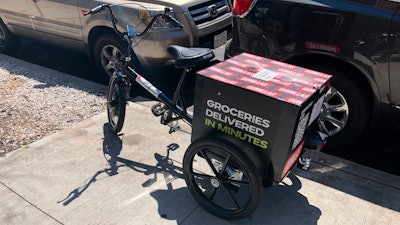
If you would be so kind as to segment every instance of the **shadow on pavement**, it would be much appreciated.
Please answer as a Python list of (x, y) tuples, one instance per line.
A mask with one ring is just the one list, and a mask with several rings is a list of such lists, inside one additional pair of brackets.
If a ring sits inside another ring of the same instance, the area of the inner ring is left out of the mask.
[(377, 128), (372, 130), (366, 135), (348, 146), (341, 149), (325, 148), (324, 152), (362, 165), (376, 169), (399, 176), (400, 176), (400, 168), (399, 164), (400, 152), (400, 146), (397, 140), (400, 136), (400, 130), (392, 129)]
[[(0, 69), (6, 70), (9, 74), (13, 74), (21, 76), (40, 82), (32, 87), (35, 89), (43, 89), (60, 86), (68, 88), (72, 88), (78, 90), (92, 93), (99, 92), (100, 88), (101, 85), (95, 83), (91, 83), (92, 89), (86, 86), (79, 83), (83, 81), (80, 78), (79, 80), (72, 76), (68, 76), (64, 74), (54, 70), (33, 65), (24, 61), (19, 60), (2, 54), (0, 64)], [(99, 89), (99, 90), (95, 91), (94, 89)], [(102, 90), (100, 92), (104, 92)]]
[(94, 66), (86, 54), (68, 49), (29, 39), (23, 39), (22, 46), (16, 57), (23, 60), (57, 70), (71, 75), (80, 77), (86, 79), (99, 82), (101, 79), (100, 74), (96, 70)]
[(103, 143), (103, 154), (109, 165), (109, 167), (98, 171), (83, 185), (74, 189), (63, 199), (56, 203), (62, 203), (65, 207), (78, 198), (96, 181), (98, 176), (105, 173), (109, 176), (118, 175), (118, 170), (123, 167), (128, 168), (146, 175), (153, 175), (153, 178), (151, 178), (142, 184), (143, 187), (149, 187), (158, 180), (158, 174), (162, 174), (169, 189), (172, 189), (171, 182), (176, 179), (179, 178), (183, 179), (182, 168), (174, 165), (175, 162), (169, 158), (169, 152), (175, 150), (180, 147), (176, 144), (170, 144), (167, 148), (167, 155), (163, 156), (157, 153), (153, 154), (157, 162), (156, 165), (148, 165), (143, 163), (137, 162), (119, 157), (122, 149), (122, 142), (121, 137), (110, 132), (108, 123), (103, 125), (103, 132), (104, 136)]
[[(295, 174), (308, 180), (313, 181), (326, 186), (337, 190), (341, 192), (366, 201), (376, 205), (379, 205), (385, 208), (400, 212), (400, 205), (397, 204), (400, 202), (400, 188), (373, 178), (368, 177), (368, 171), (364, 172), (364, 175), (356, 171), (351, 171), (351, 167), (345, 163), (338, 162), (333, 165), (328, 165), (313, 160), (310, 171), (305, 171), (298, 169), (292, 170)], [(391, 177), (395, 179), (395, 176)]]
[[(309, 225), (316, 224), (321, 215), (321, 211), (317, 207), (310, 205), (306, 197), (298, 192), (302, 185), (299, 179), (293, 175), (289, 175), (289, 178), (292, 184), (280, 185), (264, 189), (263, 195), (258, 208), (250, 217), (239, 220), (229, 221), (225, 221), (211, 215), (203, 209), (199, 210), (195, 210), (189, 218), (180, 219), (179, 207), (184, 207), (188, 203), (182, 202), (176, 202), (179, 196), (186, 195), (189, 191), (185, 188), (166, 190), (158, 190), (150, 193), (153, 198), (157, 200), (158, 204), (158, 212), (161, 217), (170, 220), (176, 220), (177, 224), (222, 224), (305, 224)], [(192, 218), (201, 218), (201, 221)]]
[[(176, 162), (169, 158), (169, 153), (179, 148), (178, 144), (171, 144), (167, 147), (165, 156), (155, 153), (154, 158), (156, 161), (155, 165), (150, 165), (119, 157), (123, 147), (120, 136), (112, 134), (108, 127), (108, 123), (103, 125), (103, 154), (108, 163), (108, 167), (97, 171), (85, 184), (74, 189), (63, 199), (56, 202), (66, 206), (77, 199), (94, 184), (98, 178), (104, 179), (104, 174), (108, 177), (118, 175), (118, 171), (122, 168), (128, 168), (151, 177), (141, 184), (144, 187), (150, 187), (160, 179), (165, 182), (167, 186), (167, 190), (155, 190), (149, 194), (158, 202), (158, 212), (160, 217), (170, 220), (176, 220), (179, 224), (183, 222), (190, 224), (206, 224), (204, 220), (200, 221), (189, 221), (193, 218), (198, 218), (199, 214), (205, 214), (200, 216), (212, 224), (217, 220), (223, 223), (236, 224), (250, 223), (253, 224), (264, 224), (266, 220), (270, 224), (292, 224), (300, 221), (300, 224), (316, 224), (321, 214), (319, 209), (309, 204), (306, 197), (298, 192), (302, 185), (299, 179), (293, 175), (289, 176), (291, 183), (268, 188), (264, 190), (264, 194), (259, 207), (251, 217), (240, 220), (232, 221), (225, 221), (213, 216), (204, 210), (196, 210), (200, 207), (196, 207), (186, 216), (182, 217), (182, 210), (187, 210), (185, 205), (193, 205), (195, 201), (191, 196), (189, 191), (186, 187), (174, 189), (170, 183), (177, 179), (183, 179), (182, 167), (180, 162)], [(181, 196), (189, 196), (191, 197), (185, 198)]]
[(318, 221), (321, 215), (321, 210), (318, 208), (310, 204), (306, 196), (302, 195), (299, 191), (302, 187), (301, 181), (291, 172), (284, 181), (283, 185), (275, 186), (268, 188), (264, 191), (264, 196), (258, 211), (254, 216), (255, 218), (259, 213), (262, 218), (263, 224), (317, 224)]

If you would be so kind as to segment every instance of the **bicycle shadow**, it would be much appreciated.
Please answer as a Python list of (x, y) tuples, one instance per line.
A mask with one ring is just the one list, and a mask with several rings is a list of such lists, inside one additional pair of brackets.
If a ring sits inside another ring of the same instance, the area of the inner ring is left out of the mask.
[(66, 206), (76, 200), (89, 189), (98, 178), (103, 179), (105, 174), (109, 177), (116, 176), (121, 168), (128, 168), (151, 177), (142, 183), (142, 187), (149, 187), (155, 183), (161, 178), (167, 185), (167, 189), (158, 189), (149, 193), (158, 202), (158, 212), (160, 217), (169, 220), (174, 220), (179, 224), (183, 223), (188, 224), (277, 224), (316, 224), (321, 214), (319, 209), (309, 204), (306, 197), (298, 192), (302, 185), (299, 179), (293, 175), (289, 175), (292, 184), (276, 186), (265, 189), (263, 197), (257, 210), (249, 217), (241, 220), (227, 221), (214, 216), (203, 209), (199, 205), (190, 193), (187, 187), (175, 188), (172, 187), (172, 182), (177, 179), (183, 179), (183, 171), (181, 163), (169, 158), (170, 152), (179, 148), (178, 144), (171, 144), (167, 146), (165, 156), (154, 152), (155, 165), (146, 164), (119, 157), (123, 148), (123, 134), (117, 135), (112, 134), (109, 130), (108, 123), (103, 125), (104, 138), (103, 143), (103, 154), (108, 163), (107, 167), (98, 171), (84, 184), (74, 189), (63, 199), (57, 202)]
[(179, 177), (183, 179), (182, 168), (175, 165), (177, 162), (169, 158), (169, 153), (179, 148), (178, 144), (173, 143), (167, 146), (166, 152), (166, 156), (157, 153), (153, 154), (156, 161), (156, 165), (150, 165), (119, 157), (123, 147), (121, 138), (125, 134), (114, 135), (109, 129), (109, 124), (107, 123), (103, 125), (104, 140), (103, 138), (103, 155), (108, 163), (109, 167), (97, 171), (87, 182), (71, 191), (65, 198), (56, 203), (62, 203), (65, 207), (81, 196), (93, 183), (97, 181), (98, 177), (105, 174), (109, 177), (117, 175), (119, 170), (123, 167), (128, 168), (146, 175), (153, 175), (153, 177), (149, 179), (142, 184), (143, 187), (148, 187), (155, 183), (158, 179), (158, 174), (162, 174), (169, 189), (172, 189), (171, 182)]
[[(301, 182), (294, 174), (289, 174), (288, 178), (291, 184), (287, 184), (283, 183), (282, 185), (265, 188), (263, 192), (263, 196), (257, 209), (250, 217), (239, 220), (229, 221), (221, 219), (204, 210), (201, 206), (197, 206), (189, 215), (183, 216), (178, 207), (186, 207), (195, 204), (197, 204), (189, 192), (187, 188), (172, 189), (166, 190), (159, 190), (149, 193), (153, 198), (157, 200), (159, 206), (158, 211), (160, 217), (170, 220), (174, 220), (179, 224), (203, 225), (208, 224), (259, 224), (309, 224), (307, 225), (317, 224), (321, 214), (321, 210), (309, 203), (306, 197), (299, 192), (302, 186)], [(190, 195), (190, 198), (183, 201), (181, 196), (185, 196)]]
[(321, 210), (317, 207), (310, 204), (306, 196), (305, 196), (299, 192), (302, 188), (302, 184), (297, 175), (291, 172), (279, 186), (275, 186), (265, 189), (264, 196), (258, 209), (253, 215), (253, 220), (262, 221), (262, 224), (318, 224), (319, 219), (322, 214)]

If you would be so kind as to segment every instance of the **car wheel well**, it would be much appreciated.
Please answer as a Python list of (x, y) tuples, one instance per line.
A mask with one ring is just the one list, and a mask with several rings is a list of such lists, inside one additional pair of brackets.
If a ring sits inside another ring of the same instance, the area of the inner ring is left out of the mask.
[(90, 32), (88, 36), (88, 48), (89, 56), (92, 60), (93, 58), (93, 50), (96, 40), (100, 35), (108, 33), (113, 34), (115, 34), (114, 33), (113, 29), (108, 27), (102, 26), (97, 26), (99, 27), (94, 27)]

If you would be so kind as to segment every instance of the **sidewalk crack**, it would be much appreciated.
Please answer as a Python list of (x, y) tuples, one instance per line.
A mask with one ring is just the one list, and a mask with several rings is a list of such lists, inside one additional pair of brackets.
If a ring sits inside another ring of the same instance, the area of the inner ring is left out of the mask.
[(52, 216), (28, 200), (21, 195), (5, 184), (1, 181), (0, 182), (1, 186), (2, 185), (13, 193), (26, 202), (38, 210), (52, 219), (58, 223), (62, 225), (64, 225), (63, 223)]

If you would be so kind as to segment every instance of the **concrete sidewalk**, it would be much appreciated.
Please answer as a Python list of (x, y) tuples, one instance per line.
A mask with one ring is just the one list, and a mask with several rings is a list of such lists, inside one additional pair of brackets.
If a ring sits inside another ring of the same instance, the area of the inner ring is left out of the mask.
[[(321, 153), (310, 153), (314, 161), (310, 171), (302, 171), (295, 168), (281, 185), (265, 189), (258, 210), (249, 218), (236, 221), (224, 221), (206, 212), (194, 199), (187, 188), (182, 175), (182, 160), (184, 153), (190, 142), (190, 127), (181, 122), (182, 130), (168, 135), (168, 127), (160, 125), (159, 119), (153, 116), (148, 107), (154, 103), (143, 100), (128, 105), (126, 121), (121, 135), (117, 137), (111, 134), (108, 129), (106, 111), (100, 114), (69, 128), (40, 140), (8, 154), (0, 160), (0, 224), (80, 224), (199, 224), (203, 225), (228, 224), (341, 224), (397, 224), (400, 220), (400, 177), (372, 169)], [(36, 71), (62, 77), (68, 80), (74, 80), (90, 88), (105, 91), (104, 87), (99, 85), (19, 60), (19, 63)], [(179, 148), (173, 151), (167, 147), (171, 144), (178, 144)]]
[[(52, 135), (11, 153), (0, 159), (0, 224), (191, 224), (356, 224), (397, 224), (400, 220), (400, 177), (368, 168), (321, 153), (314, 153), (312, 168), (307, 172), (296, 169), (284, 180), (285, 184), (265, 189), (259, 208), (250, 218), (236, 221), (224, 221), (203, 210), (190, 194), (182, 177), (182, 167), (181, 163), (185, 150), (190, 143), (190, 127), (181, 123), (183, 130), (168, 135), (168, 127), (159, 125), (159, 119), (152, 115), (148, 106), (152, 102), (139, 102), (128, 105), (126, 121), (121, 136), (117, 137), (111, 134), (108, 129), (106, 112), (100, 114), (73, 127)], [(180, 146), (176, 151), (170, 151), (167, 146), (175, 142)]]

